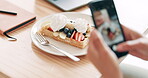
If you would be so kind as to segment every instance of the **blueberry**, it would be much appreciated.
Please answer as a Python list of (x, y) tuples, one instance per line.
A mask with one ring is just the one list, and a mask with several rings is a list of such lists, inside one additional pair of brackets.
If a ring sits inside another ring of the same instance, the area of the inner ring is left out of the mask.
[(74, 27), (74, 31), (76, 31), (77, 33), (77, 31)]
[(69, 29), (67, 28), (66, 29), (65, 27), (64, 32), (66, 35), (69, 31)]
[(72, 29), (72, 33), (76, 30)]
[(63, 28), (58, 31), (63, 32), (65, 28)]
[(71, 37), (71, 33), (67, 33), (67, 37), (70, 38)]
[(69, 30), (69, 33), (73, 33), (75, 31), (73, 30)]
[(86, 34), (87, 33), (83, 33), (84, 37)]

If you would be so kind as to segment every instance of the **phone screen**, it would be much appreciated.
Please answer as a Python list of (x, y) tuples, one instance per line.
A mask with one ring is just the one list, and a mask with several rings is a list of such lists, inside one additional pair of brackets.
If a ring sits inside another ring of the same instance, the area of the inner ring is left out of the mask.
[(95, 26), (96, 29), (101, 33), (104, 40), (110, 48), (114, 51), (118, 58), (127, 54), (127, 52), (124, 53), (120, 53), (116, 51), (116, 46), (120, 43), (124, 42), (125, 40), (123, 32), (119, 21), (118, 18), (115, 8), (113, 1), (109, 0), (111, 1), (108, 0), (106, 3), (106, 1), (102, 1), (94, 2), (89, 4), (91, 11), (93, 19)]
[(114, 44), (116, 44), (122, 41), (124, 41), (123, 33), (122, 33), (119, 22), (118, 21), (117, 15), (115, 14), (111, 14), (113, 15), (109, 14), (109, 13), (107, 9), (100, 9), (102, 10), (97, 10), (93, 12), (94, 18), (97, 28), (97, 29), (102, 35), (106, 43), (110, 46)]

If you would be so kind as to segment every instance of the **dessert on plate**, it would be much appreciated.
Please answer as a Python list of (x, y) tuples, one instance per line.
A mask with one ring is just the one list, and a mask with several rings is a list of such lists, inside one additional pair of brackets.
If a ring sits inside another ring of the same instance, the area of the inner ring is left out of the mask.
[(90, 34), (93, 29), (93, 27), (91, 27), (89, 23), (84, 19), (80, 18), (78, 18), (74, 20), (68, 19), (65, 15), (59, 14), (55, 14), (51, 16), (48, 21), (45, 22), (41, 24), (42, 26), (40, 30), (39, 31), (41, 34), (54, 39), (58, 41), (60, 41), (71, 45), (79, 48), (85, 48), (87, 45), (89, 40)]

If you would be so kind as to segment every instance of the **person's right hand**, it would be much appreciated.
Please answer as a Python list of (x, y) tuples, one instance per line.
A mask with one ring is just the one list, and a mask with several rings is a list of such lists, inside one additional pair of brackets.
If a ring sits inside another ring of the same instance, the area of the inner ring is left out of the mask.
[(148, 38), (143, 37), (142, 35), (132, 30), (127, 28), (124, 26), (122, 26), (125, 36), (125, 37), (127, 41), (122, 43), (117, 46), (117, 51), (119, 52), (123, 52), (128, 51), (129, 53), (130, 54), (143, 59), (146, 60), (148, 60)]

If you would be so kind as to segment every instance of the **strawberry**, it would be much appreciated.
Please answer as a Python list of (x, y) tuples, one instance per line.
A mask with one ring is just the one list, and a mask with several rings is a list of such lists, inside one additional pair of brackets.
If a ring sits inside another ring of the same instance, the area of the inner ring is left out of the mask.
[(77, 40), (76, 39), (76, 36), (77, 32), (75, 32), (73, 39)]
[(70, 39), (73, 39), (74, 35), (75, 35), (76, 31), (74, 31), (71, 36)]
[(81, 33), (78, 34), (78, 39), (76, 40), (81, 41), (81, 38), (83, 34)]
[(83, 41), (85, 37), (83, 34), (81, 37), (81, 41)]
[(77, 42), (78, 38), (79, 32), (78, 34), (78, 31), (74, 36), (74, 38)]
[(52, 28), (49, 27), (48, 29), (49, 31), (53, 31)]

